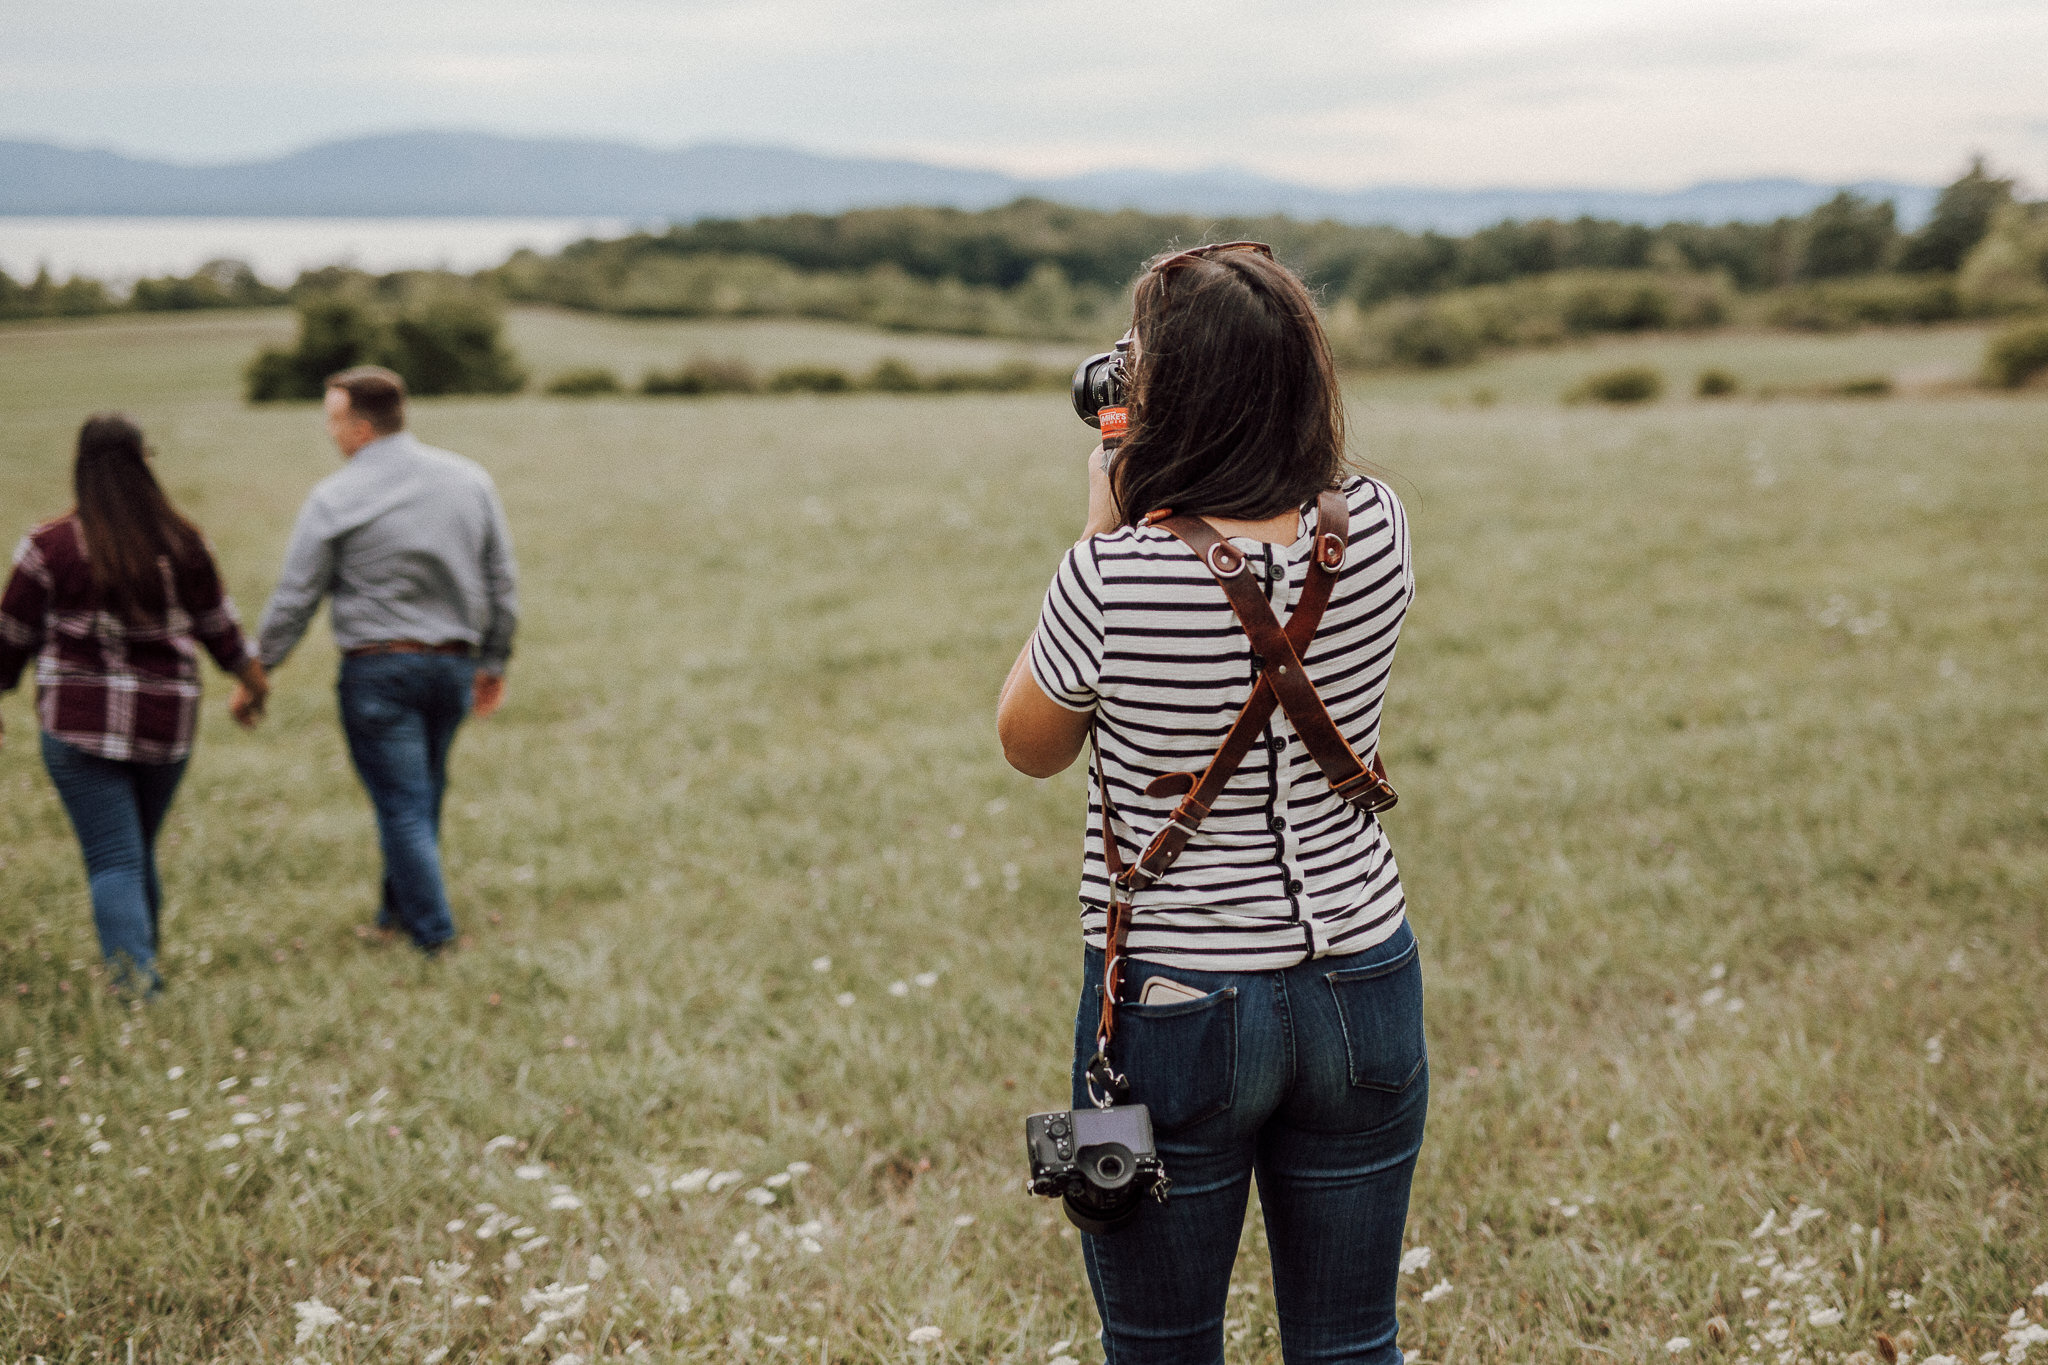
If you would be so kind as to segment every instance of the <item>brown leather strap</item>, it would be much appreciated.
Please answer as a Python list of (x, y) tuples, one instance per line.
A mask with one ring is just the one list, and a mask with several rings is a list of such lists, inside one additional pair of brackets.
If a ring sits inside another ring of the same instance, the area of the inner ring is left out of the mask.
[[(1301, 659), (1301, 644), (1280, 627), (1265, 596), (1246, 571), (1246, 558), (1199, 518), (1175, 517), (1160, 523), (1193, 548), (1219, 582), (1262, 664), (1261, 681), (1269, 684), (1306, 748), (1339, 796), (1370, 815), (1394, 805), (1394, 793), (1374, 764), (1361, 761), (1327, 712)], [(1317, 565), (1321, 564), (1326, 537), (1319, 533)], [(1335, 541), (1340, 557), (1344, 540)]]
[[(1126, 865), (1111, 831), (1114, 812), (1103, 769), (1099, 735), (1094, 742), (1105, 866), (1111, 885), (1107, 915), (1100, 1048), (1111, 1038), (1132, 894), (1158, 881), (1186, 847), (1247, 754), (1258, 743), (1276, 705), (1284, 707), (1307, 746), (1344, 798), (1373, 814), (1394, 804), (1394, 795), (1377, 762), (1360, 766), (1319, 700), (1301, 665), (1301, 655), (1314, 637), (1342, 569), (1348, 542), (1348, 509), (1340, 491), (1328, 489), (1318, 497), (1314, 555), (1302, 596), (1283, 631), (1245, 569), (1245, 557), (1199, 518), (1166, 516), (1155, 520), (1190, 546), (1217, 578), (1247, 632), (1262, 666), (1253, 690), (1220, 747), (1201, 774), (1169, 773), (1147, 785), (1149, 796), (1183, 794), (1180, 804), (1134, 865)], [(1322, 720), (1317, 740), (1311, 742), (1296, 707), (1309, 709)], [(1330, 771), (1335, 762), (1352, 792)], [(1348, 769), (1337, 758), (1337, 752), (1350, 761)], [(1367, 804), (1359, 795), (1371, 796), (1378, 804)], [(1342, 749), (1332, 752), (1328, 736)]]

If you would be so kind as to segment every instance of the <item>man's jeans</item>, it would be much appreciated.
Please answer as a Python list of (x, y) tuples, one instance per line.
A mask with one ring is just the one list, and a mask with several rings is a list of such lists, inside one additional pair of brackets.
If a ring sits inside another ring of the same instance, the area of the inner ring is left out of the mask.
[(385, 868), (377, 924), (402, 929), (421, 947), (430, 951), (454, 937), (455, 929), (444, 886), (438, 841), (449, 751), (457, 729), (469, 710), (476, 663), (463, 657), (425, 654), (387, 654), (343, 659), (337, 686), (340, 713), (353, 764), (374, 806)]
[[(1132, 1084), (1131, 1102), (1149, 1104), (1158, 1148), (1172, 1185), (1169, 1203), (1145, 1201), (1134, 1221), (1111, 1234), (1082, 1236), (1084, 1258), (1102, 1322), (1106, 1365), (1202, 1365), (1223, 1360), (1225, 1301), (1255, 1173), (1271, 1250), (1283, 1360), (1397, 1365), (1395, 1298), (1411, 1178), (1423, 1131), (1428, 1085), (1422, 1018), (1422, 978), (1415, 940), (1405, 923), (1392, 938), (1359, 954), (1310, 960), (1281, 971), (1221, 974), (1127, 960), (1124, 975), (1132, 1001), (1152, 976), (1166, 976), (1207, 992), (1201, 1000), (1118, 1006), (1111, 1058)], [(1095, 1046), (1103, 954), (1088, 950), (1076, 1032), (1075, 1107), (1088, 1105), (1081, 1073)]]
[(40, 737), (42, 757), (79, 840), (89, 882), (94, 918), (103, 954), (117, 982), (136, 985), (153, 992), (161, 983), (155, 968), (161, 893), (154, 853), (154, 842), (187, 765), (183, 759), (170, 763), (146, 763), (105, 759), (44, 734)]

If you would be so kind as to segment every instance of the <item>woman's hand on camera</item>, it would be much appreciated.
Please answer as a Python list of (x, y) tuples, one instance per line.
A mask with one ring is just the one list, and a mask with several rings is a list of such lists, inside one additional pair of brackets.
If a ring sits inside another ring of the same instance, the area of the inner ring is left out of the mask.
[(1106, 466), (1104, 447), (1098, 445), (1088, 456), (1088, 479), (1089, 495), (1087, 521), (1082, 539), (1114, 532), (1123, 524), (1118, 514)]

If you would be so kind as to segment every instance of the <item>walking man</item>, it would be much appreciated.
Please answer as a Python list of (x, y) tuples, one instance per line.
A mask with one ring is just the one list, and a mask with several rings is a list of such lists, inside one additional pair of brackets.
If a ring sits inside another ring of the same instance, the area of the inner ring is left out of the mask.
[(399, 374), (367, 365), (333, 375), (325, 391), (326, 426), (346, 465), (316, 485), (297, 518), (278, 583), (259, 624), (259, 653), (267, 669), (283, 664), (325, 596), (331, 597), (330, 624), (343, 658), (336, 692), (351, 759), (375, 809), (384, 868), (378, 928), (401, 930), (431, 956), (456, 934), (443, 880), (438, 839), (449, 752), (456, 730), (470, 710), (485, 718), (500, 706), (517, 614), (516, 569), (502, 505), (489, 474), (469, 459), (422, 444), (405, 429), (406, 392)]

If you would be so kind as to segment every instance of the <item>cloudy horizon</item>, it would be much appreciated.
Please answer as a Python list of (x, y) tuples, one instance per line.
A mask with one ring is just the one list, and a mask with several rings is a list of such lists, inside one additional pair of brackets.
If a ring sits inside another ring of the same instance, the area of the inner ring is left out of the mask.
[(173, 30), (142, 0), (89, 0), (0, 19), (0, 134), (190, 163), (249, 160), (362, 134), (438, 127), (669, 146), (740, 141), (1049, 176), (1126, 167), (1179, 171), (1231, 166), (1312, 185), (1553, 186), (1648, 189), (1776, 175), (1835, 183), (1868, 180), (1944, 183), (1978, 153), (2038, 189), (2048, 182), (2048, 88), (2034, 68), (2048, 45), (2048, 8), (2028, 0), (1963, 0), (1937, 9), (1888, 0), (1376, 0), (1299, 0), (1250, 15), (1212, 1), (1106, 10), (1071, 0), (1022, 8), (968, 0), (941, 9), (894, 0), (847, 6), (800, 0), (662, 4), (652, 0), (453, 0), (427, 11), (381, 0), (312, 13), (266, 0), (196, 0)]

